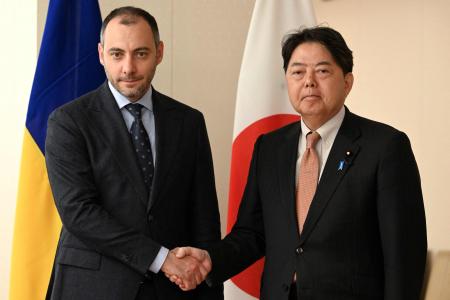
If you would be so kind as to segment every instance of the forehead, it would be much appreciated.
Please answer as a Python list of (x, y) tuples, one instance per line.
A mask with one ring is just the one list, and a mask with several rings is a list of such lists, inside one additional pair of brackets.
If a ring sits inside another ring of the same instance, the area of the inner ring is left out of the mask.
[[(154, 41), (153, 33), (149, 24), (141, 17), (136, 17), (122, 16), (117, 16), (110, 21), (106, 27), (104, 33), (104, 41), (105, 45), (108, 44), (111, 46), (120, 46), (120, 44), (130, 44), (142, 46), (150, 46)], [(126, 17), (126, 22), (122, 21)]]
[(327, 62), (332, 64), (336, 64), (330, 52), (325, 46), (320, 43), (316, 42), (306, 42), (297, 46), (293, 52), (290, 59), (290, 64), (294, 63), (311, 64), (316, 64), (322, 62)]

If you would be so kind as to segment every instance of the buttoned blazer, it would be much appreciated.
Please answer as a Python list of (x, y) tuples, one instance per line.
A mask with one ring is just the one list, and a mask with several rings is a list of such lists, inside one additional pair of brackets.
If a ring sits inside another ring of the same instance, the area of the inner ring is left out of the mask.
[(196, 245), (203, 248), (220, 239), (220, 223), (211, 152), (203, 115), (199, 112), (154, 90), (152, 95), (155, 121), (156, 141), (156, 162), (153, 186), (149, 196), (138, 164), (130, 136), (122, 116), (108, 85), (105, 83), (96, 90), (55, 110), (49, 118), (46, 145), (46, 161), (50, 183), (57, 208), (63, 224), (48, 295), (52, 299), (134, 299), (144, 280), (151, 281), (159, 299), (223, 299), (222, 287), (212, 289), (204, 285), (194, 292), (184, 293), (161, 273), (155, 275), (148, 270), (162, 245), (169, 249), (183, 245)]
[(296, 272), (299, 299), (337, 300), (341, 299), (412, 300), (419, 299), (422, 284), (427, 248), (425, 218), (419, 173), (409, 140), (405, 134), (389, 126), (357, 116), (347, 110), (327, 160), (301, 234), (297, 230), (295, 195), (295, 177), (299, 138), (301, 127), (299, 121), (262, 136), (255, 143), (248, 179), (236, 222), (230, 233), (220, 244), (209, 248), (213, 264), (213, 270), (209, 277), (209, 282), (220, 282), (238, 273), (265, 254), (265, 263), (261, 283), (261, 299), (279, 300), (288, 299), (289, 288)]

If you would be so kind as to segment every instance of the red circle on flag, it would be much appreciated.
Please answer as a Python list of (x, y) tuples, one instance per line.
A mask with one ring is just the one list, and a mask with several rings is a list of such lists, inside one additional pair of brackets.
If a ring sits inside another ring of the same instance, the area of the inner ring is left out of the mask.
[[(278, 114), (263, 118), (253, 123), (247, 127), (237, 136), (232, 145), (232, 152), (230, 176), (229, 201), (228, 208), (227, 229), (227, 233), (229, 233), (236, 220), (240, 203), (247, 180), (251, 158), (255, 141), (262, 134), (272, 131), (288, 124), (299, 120), (299, 116), (291, 114)], [(264, 264), (264, 259), (261, 259), (245, 270), (231, 279), (240, 289), (253, 296), (259, 299), (260, 284), (261, 276)]]

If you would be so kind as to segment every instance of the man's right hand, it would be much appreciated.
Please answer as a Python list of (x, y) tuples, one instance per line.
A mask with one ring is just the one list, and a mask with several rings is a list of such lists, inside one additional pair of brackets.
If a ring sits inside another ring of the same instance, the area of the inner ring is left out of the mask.
[[(202, 272), (201, 277), (202, 281), (206, 278), (207, 274), (211, 271), (212, 267), (212, 262), (210, 258), (209, 253), (205, 250), (197, 248), (191, 247), (180, 247), (172, 250), (175, 254), (176, 258), (184, 260), (188, 258), (196, 260), (200, 265), (199, 270), (203, 271)], [(181, 289), (185, 291), (190, 290), (192, 285), (179, 276), (175, 274), (168, 274), (165, 272), (167, 277), (173, 282), (177, 284)]]
[[(203, 256), (197, 254), (197, 251), (185, 250), (178, 250), (186, 248), (177, 248), (170, 251), (166, 259), (161, 268), (161, 269), (171, 281), (177, 283), (181, 289), (185, 291), (192, 290), (204, 280), (211, 269), (211, 264), (206, 263), (201, 259), (196, 259)], [(191, 252), (195, 252), (191, 256)], [(195, 249), (198, 250), (203, 251), (205, 250)], [(187, 249), (191, 247), (186, 247)]]

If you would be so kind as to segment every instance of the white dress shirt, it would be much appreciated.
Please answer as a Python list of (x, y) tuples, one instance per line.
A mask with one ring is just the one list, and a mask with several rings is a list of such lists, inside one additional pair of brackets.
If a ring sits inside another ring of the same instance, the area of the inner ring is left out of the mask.
[[(337, 114), (316, 130), (316, 131), (321, 137), (317, 143), (315, 148), (318, 155), (319, 161), (319, 181), (330, 152), (331, 148), (333, 144), (339, 129), (342, 124), (345, 114), (345, 107), (343, 106)], [(301, 131), (298, 146), (298, 157), (296, 167), (296, 185), (298, 185), (298, 180), (301, 158), (306, 149), (306, 135), (311, 131), (306, 125), (301, 118)]]

